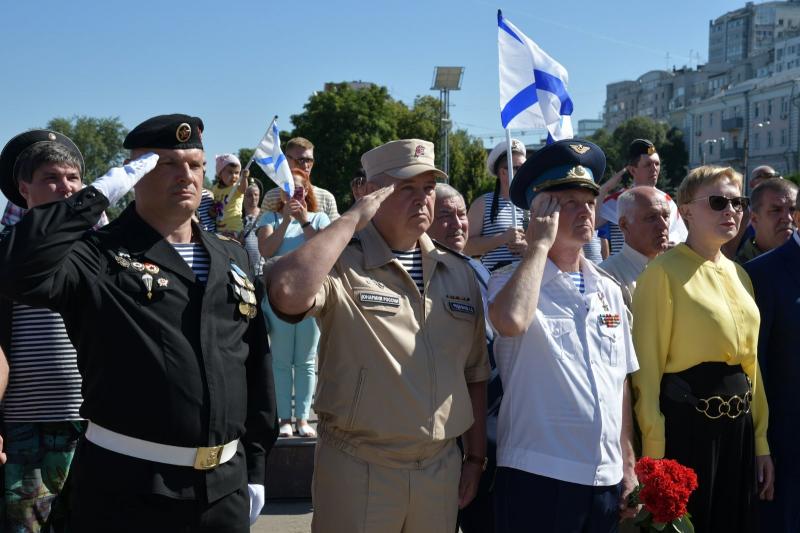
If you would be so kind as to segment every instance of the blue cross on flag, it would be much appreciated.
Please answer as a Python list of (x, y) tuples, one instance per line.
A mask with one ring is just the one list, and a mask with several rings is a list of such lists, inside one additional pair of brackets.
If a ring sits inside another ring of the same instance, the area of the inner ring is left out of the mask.
[(566, 69), (547, 54), (533, 41), (526, 36), (507, 19), (503, 17), (502, 12), (498, 9), (498, 36), (500, 97), (501, 119), (503, 128), (527, 129), (534, 128), (546, 128), (548, 132), (548, 142), (574, 137), (570, 116), (573, 111), (573, 103), (567, 92), (568, 76)]
[(279, 131), (275, 119), (271, 126), (259, 143), (253, 155), (253, 159), (264, 171), (273, 182), (274, 182), (291, 198), (294, 192), (294, 181), (287, 161), (280, 147)]

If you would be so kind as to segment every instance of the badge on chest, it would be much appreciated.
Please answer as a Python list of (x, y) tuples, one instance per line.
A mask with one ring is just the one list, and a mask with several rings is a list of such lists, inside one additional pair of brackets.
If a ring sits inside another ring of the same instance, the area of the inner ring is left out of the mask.
[(255, 295), (255, 287), (246, 274), (238, 265), (231, 261), (229, 275), (232, 282), (231, 286), (235, 297), (238, 301), (238, 311), (243, 317), (251, 319), (256, 317), (257, 311), (257, 299)]
[(140, 280), (142, 290), (145, 294), (148, 300), (152, 300), (154, 286), (163, 289), (169, 287), (169, 279), (165, 277), (158, 266), (152, 263), (140, 261), (132, 258), (126, 251), (119, 251), (113, 254), (116, 262), (123, 270), (131, 273)]

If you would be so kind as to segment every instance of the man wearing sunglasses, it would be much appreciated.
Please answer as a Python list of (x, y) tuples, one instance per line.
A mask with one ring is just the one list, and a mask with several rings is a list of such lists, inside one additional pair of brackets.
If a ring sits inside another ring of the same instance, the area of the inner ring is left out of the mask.
[(758, 187), (753, 190), (751, 197), (751, 205), (750, 224), (753, 230), (753, 237), (747, 237), (740, 247), (735, 259), (738, 263), (743, 264), (785, 243), (791, 236), (796, 227), (794, 220), (795, 205), (798, 187), (790, 181), (779, 178), (769, 178), (759, 183)]
[[(775, 463), (775, 497), (773, 501), (761, 501), (759, 510), (762, 531), (777, 532), (794, 532), (800, 528), (800, 468), (796, 459), (796, 444), (800, 436), (800, 411), (797, 400), (797, 384), (800, 379), (800, 360), (797, 356), (797, 348), (800, 344), (800, 257), (800, 236), (796, 229), (785, 242), (770, 253), (761, 255), (744, 266), (752, 281), (761, 319), (758, 343), (758, 358), (765, 389), (768, 393), (769, 407), (768, 439)], [(795, 228), (800, 221), (799, 204), (795, 199), (793, 216)], [(767, 180), (755, 191), (759, 190), (774, 180)]]
[[(301, 169), (309, 175), (309, 180), (315, 162), (314, 155), (314, 145), (308, 140), (302, 137), (296, 137), (287, 141), (284, 150), (290, 169)], [(320, 210), (328, 215), (329, 219), (333, 221), (340, 216), (337, 207), (336, 200), (332, 193), (319, 187), (312, 185)], [(262, 210), (277, 211), (280, 200), (280, 188), (276, 187), (267, 192), (262, 203)]]

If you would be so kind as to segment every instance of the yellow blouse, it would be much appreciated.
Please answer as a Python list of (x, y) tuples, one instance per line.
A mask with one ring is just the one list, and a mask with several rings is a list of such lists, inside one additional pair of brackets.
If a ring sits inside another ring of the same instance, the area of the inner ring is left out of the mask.
[(746, 272), (738, 265), (724, 257), (716, 264), (701, 257), (685, 244), (680, 245), (653, 260), (638, 279), (633, 299), (633, 340), (641, 369), (632, 376), (635, 401), (635, 412), (642, 432), (643, 454), (656, 458), (663, 457), (665, 449), (664, 419), (659, 406), (660, 384), (663, 374), (679, 372), (703, 362), (724, 362), (730, 365), (740, 364), (752, 383), (754, 397), (752, 405), (756, 455), (769, 455), (767, 436), (768, 408), (757, 360), (757, 344), (760, 319), (759, 311), (754, 301), (752, 284)]

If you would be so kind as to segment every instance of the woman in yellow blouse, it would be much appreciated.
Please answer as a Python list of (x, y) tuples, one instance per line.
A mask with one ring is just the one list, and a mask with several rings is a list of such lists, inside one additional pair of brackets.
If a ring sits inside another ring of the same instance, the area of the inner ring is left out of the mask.
[(704, 166), (691, 171), (677, 190), (678, 210), (690, 229), (686, 241), (652, 261), (638, 280), (633, 302), (633, 337), (640, 368), (633, 376), (636, 415), (642, 432), (643, 454), (654, 458), (668, 457), (696, 470), (699, 486), (689, 501), (689, 509), (697, 532), (754, 532), (757, 498), (772, 499), (773, 468), (766, 439), (768, 408), (756, 356), (757, 340), (760, 319), (749, 278), (743, 269), (721, 254), (720, 247), (736, 235), (748, 199), (741, 196), (742, 177), (731, 168)]

